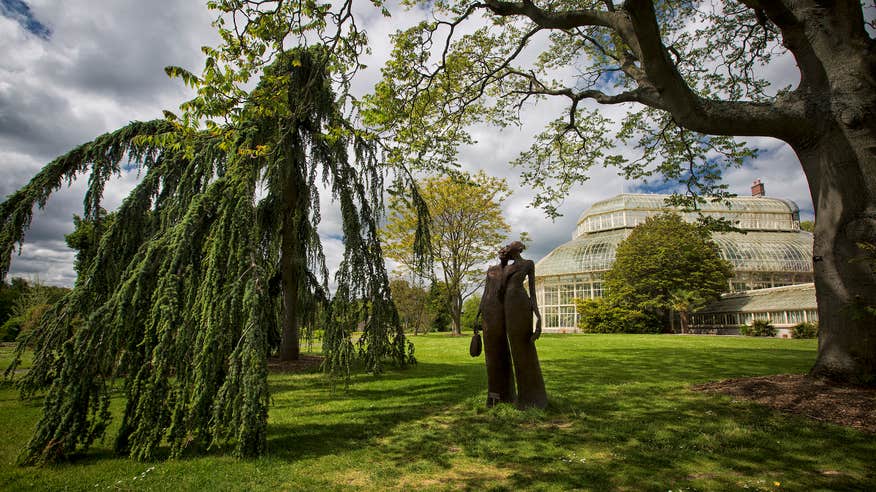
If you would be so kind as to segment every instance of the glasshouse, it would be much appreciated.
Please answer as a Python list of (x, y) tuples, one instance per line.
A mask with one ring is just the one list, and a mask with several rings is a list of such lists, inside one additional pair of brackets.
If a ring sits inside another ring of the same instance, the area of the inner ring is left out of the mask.
[(776, 336), (784, 338), (791, 337), (791, 327), (803, 322), (818, 323), (817, 308), (814, 283), (803, 284), (723, 294), (721, 298), (691, 316), (690, 333), (711, 334), (739, 334), (740, 325), (751, 325), (754, 320), (767, 320), (776, 330)]
[[(580, 216), (571, 241), (557, 247), (536, 264), (536, 291), (543, 318), (543, 329), (547, 332), (571, 332), (577, 330), (577, 315), (573, 299), (603, 296), (602, 276), (613, 264), (617, 245), (629, 235), (632, 229), (650, 216), (675, 211), (691, 222), (697, 219), (697, 212), (684, 212), (665, 204), (668, 195), (650, 194), (621, 194), (612, 198), (598, 202)], [(761, 196), (739, 197), (703, 204), (699, 213), (710, 217), (727, 219), (744, 232), (713, 233), (712, 238), (719, 247), (721, 255), (733, 265), (735, 271), (727, 290), (734, 292), (808, 283), (813, 282), (813, 271), (811, 262), (813, 235), (800, 229), (799, 209), (793, 201)]]

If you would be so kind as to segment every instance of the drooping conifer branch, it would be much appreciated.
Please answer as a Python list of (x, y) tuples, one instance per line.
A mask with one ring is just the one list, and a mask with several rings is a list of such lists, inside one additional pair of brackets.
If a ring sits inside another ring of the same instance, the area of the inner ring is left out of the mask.
[(9, 197), (0, 207), (0, 218), (2, 222), (0, 229), (0, 278), (4, 278), (9, 270), (10, 259), (14, 246), (21, 243), (32, 219), (34, 205), (43, 208), (51, 194), (83, 173), (90, 171), (91, 177), (85, 203), (85, 211), (87, 218), (96, 216), (106, 180), (121, 172), (120, 166), (122, 159), (129, 155), (133, 161), (148, 164), (154, 156), (151, 148), (134, 144), (136, 137), (143, 135), (154, 135), (169, 131), (170, 125), (162, 120), (146, 122), (135, 122), (111, 133), (104, 134), (93, 141), (82, 145), (49, 163), (25, 186)]
[[(413, 363), (412, 348), (400, 330), (377, 237), (385, 174), (371, 142), (352, 132), (337, 105), (322, 48), (297, 49), (280, 56), (251, 95), (242, 119), (232, 125), (194, 132), (164, 121), (135, 123), (83, 145), (49, 164), (32, 182), (0, 205), (2, 270), (5, 275), (14, 243), (21, 241), (30, 222), (33, 205), (43, 206), (50, 193), (79, 173), (92, 172), (85, 207), (86, 220), (100, 221), (100, 200), (106, 180), (119, 173), (126, 158), (140, 167), (143, 177), (105, 227), (98, 227), (99, 241), (70, 294), (50, 310), (28, 341), (36, 350), (33, 367), (19, 383), (24, 396), (46, 389), (43, 415), (20, 460), (29, 464), (54, 461), (86, 448), (104, 434), (111, 418), (109, 404), (114, 382), (119, 380), (126, 400), (114, 446), (118, 454), (152, 460), (166, 442), (173, 457), (190, 450), (227, 442), (239, 456), (261, 455), (266, 449), (268, 395), (267, 356), (281, 344), (281, 326), (312, 327), (323, 321), (327, 372), (347, 376), (354, 359), (360, 358), (368, 371), (379, 372), (387, 360), (400, 364)], [(319, 184), (327, 184), (341, 207), (345, 249), (333, 301), (328, 303), (328, 277), (317, 227), (320, 221)], [(350, 339), (359, 322), (365, 323), (357, 351)]]

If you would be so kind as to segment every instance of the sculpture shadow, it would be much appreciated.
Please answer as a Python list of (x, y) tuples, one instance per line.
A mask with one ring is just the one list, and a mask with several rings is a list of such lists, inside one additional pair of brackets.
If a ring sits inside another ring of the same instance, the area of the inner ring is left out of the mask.
[(273, 397), (271, 412), (272, 419), (268, 431), (269, 455), (290, 461), (332, 453), (362, 445), (363, 441), (386, 434), (399, 425), (427, 417), (475, 396), (485, 392), (486, 379), (482, 365), (475, 364), (449, 364), (420, 362), (414, 368), (389, 372), (376, 376), (360, 375), (355, 377), (350, 386), (333, 385), (318, 375), (309, 378), (291, 377), (275, 381), (271, 386)]

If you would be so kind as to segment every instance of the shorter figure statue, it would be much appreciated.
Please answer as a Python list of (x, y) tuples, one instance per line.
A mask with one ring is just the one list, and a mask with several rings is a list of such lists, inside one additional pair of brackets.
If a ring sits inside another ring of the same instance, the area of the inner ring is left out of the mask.
[(515, 401), (515, 394), (512, 367), (512, 361), (505, 324), (504, 291), (504, 269), (508, 261), (506, 248), (502, 248), (499, 252), (500, 264), (489, 267), (487, 271), (483, 293), (478, 311), (478, 315), (482, 320), (483, 342), (487, 369), (488, 389), (487, 406), (492, 406), (499, 402), (510, 403)]
[[(504, 301), (505, 321), (513, 362), (518, 395), (516, 404), (520, 408), (546, 408), (547, 398), (544, 382), (536, 349), (534, 342), (541, 336), (541, 318), (535, 295), (535, 270), (533, 261), (522, 258), (521, 253), (525, 248), (522, 242), (516, 240), (506, 247), (507, 258), (514, 262), (504, 267)], [(533, 332), (533, 314), (536, 319), (535, 331)], [(528, 292), (524, 287), (524, 282), (528, 279)]]

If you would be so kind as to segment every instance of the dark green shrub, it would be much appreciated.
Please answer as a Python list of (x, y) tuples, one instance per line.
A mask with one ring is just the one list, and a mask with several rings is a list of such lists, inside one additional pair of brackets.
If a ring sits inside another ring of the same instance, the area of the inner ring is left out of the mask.
[(24, 320), (19, 317), (14, 317), (8, 319), (0, 328), (0, 341), (5, 342), (11, 342), (16, 340), (21, 331)]
[(578, 325), (581, 330), (588, 333), (660, 333), (660, 323), (653, 317), (640, 311), (614, 306), (603, 298), (576, 300), (579, 321)]
[(817, 338), (818, 332), (818, 327), (817, 323), (809, 322), (802, 322), (792, 327), (792, 338), (799, 339), (808, 339)]
[(776, 333), (775, 329), (769, 320), (761, 319), (755, 319), (752, 324), (752, 331), (751, 335), (757, 337), (774, 337)]
[(480, 330), (481, 327), (477, 315), (480, 306), (481, 298), (477, 295), (473, 295), (465, 301), (462, 307), (461, 320), (461, 325), (462, 331), (474, 331), (475, 329)]
[(739, 326), (739, 334), (743, 336), (753, 336), (752, 333), (752, 327), (748, 325), (743, 325)]

